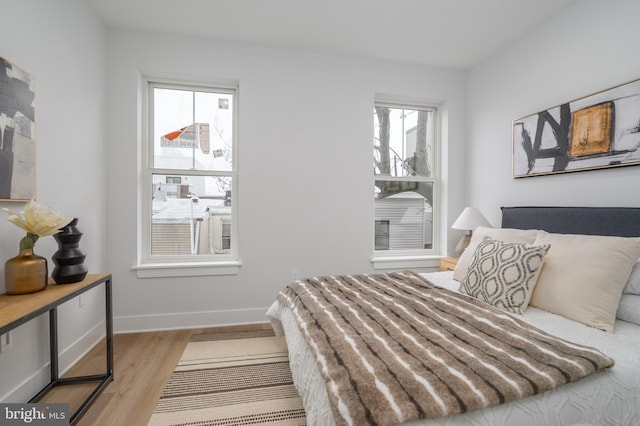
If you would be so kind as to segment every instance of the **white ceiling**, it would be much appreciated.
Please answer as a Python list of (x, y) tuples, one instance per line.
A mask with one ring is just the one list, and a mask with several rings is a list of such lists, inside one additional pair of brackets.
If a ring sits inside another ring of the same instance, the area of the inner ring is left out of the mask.
[(108, 26), (120, 27), (206, 37), (222, 40), (317, 52), (379, 58), (397, 61), (461, 68), (472, 67), (525, 35), (577, 0), (84, 0), (91, 3)]

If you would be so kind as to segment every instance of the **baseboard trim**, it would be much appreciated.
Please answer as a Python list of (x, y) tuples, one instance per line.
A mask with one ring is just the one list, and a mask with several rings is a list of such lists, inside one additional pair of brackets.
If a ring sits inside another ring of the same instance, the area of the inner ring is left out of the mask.
[(176, 313), (124, 316), (119, 316), (114, 318), (114, 333), (118, 334), (172, 330), (204, 328), (230, 326), (263, 323), (268, 322), (266, 315), (268, 308), (257, 308), (255, 309), (248, 309)]
[[(104, 339), (105, 335), (105, 323), (104, 319), (58, 354), (59, 376), (61, 377), (96, 345)], [(0, 401), (6, 402), (11, 401), (21, 402), (29, 400), (43, 388), (50, 380), (50, 362), (45, 362), (36, 372), (32, 374), (7, 393), (0, 397)]]

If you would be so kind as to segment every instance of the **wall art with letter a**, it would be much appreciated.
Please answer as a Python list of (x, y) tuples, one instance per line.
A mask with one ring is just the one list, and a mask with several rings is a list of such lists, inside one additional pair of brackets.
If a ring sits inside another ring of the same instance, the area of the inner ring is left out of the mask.
[(640, 164), (640, 79), (631, 82), (513, 121), (513, 176), (517, 178), (538, 175)]

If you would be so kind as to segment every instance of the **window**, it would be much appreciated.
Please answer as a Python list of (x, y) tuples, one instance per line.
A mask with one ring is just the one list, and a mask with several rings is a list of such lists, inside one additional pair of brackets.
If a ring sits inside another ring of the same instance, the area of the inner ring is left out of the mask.
[(375, 218), (374, 226), (375, 256), (383, 257), (420, 256), (437, 253), (437, 245), (434, 239), (434, 208), (437, 204), (438, 172), (435, 156), (437, 149), (436, 131), (437, 109), (433, 107), (414, 106), (380, 102), (376, 102), (373, 111), (374, 133), (373, 149), (374, 159), (374, 194)]
[(375, 250), (389, 250), (389, 220), (375, 220)]
[(229, 219), (222, 219), (221, 224), (221, 230), (220, 234), (221, 236), (221, 250), (230, 250), (231, 244), (231, 225)]
[(144, 199), (141, 217), (141, 267), (160, 264), (182, 265), (227, 264), (236, 259), (235, 218), (234, 208), (236, 175), (235, 156), (236, 91), (234, 87), (203, 87), (148, 81), (148, 121), (145, 140), (147, 151), (141, 194)]

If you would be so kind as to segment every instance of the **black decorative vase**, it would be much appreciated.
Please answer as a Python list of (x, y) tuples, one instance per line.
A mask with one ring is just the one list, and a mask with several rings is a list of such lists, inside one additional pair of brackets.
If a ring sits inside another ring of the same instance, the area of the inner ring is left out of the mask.
[(86, 256), (79, 248), (79, 242), (83, 234), (77, 227), (78, 218), (74, 218), (70, 223), (60, 230), (61, 231), (53, 236), (59, 247), (52, 257), (52, 260), (55, 266), (52, 273), (52, 277), (57, 284), (65, 284), (78, 282), (83, 280), (86, 276), (88, 271), (84, 263)]

